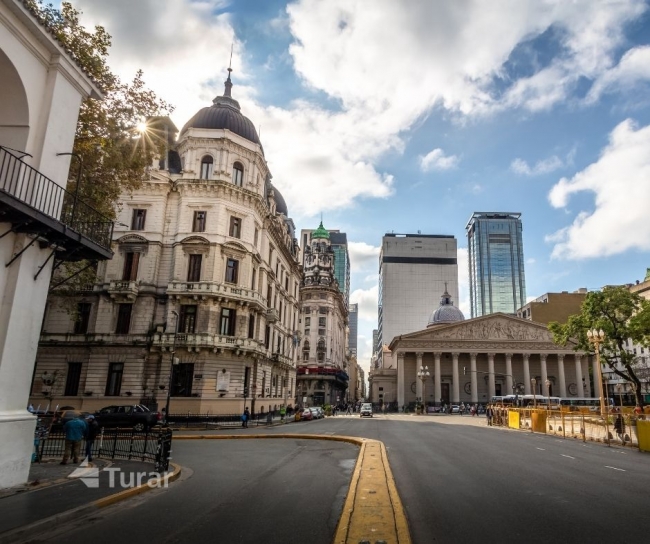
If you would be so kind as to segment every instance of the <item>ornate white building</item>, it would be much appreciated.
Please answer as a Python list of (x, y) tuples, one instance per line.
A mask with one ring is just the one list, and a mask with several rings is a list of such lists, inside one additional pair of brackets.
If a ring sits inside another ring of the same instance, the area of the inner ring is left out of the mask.
[(298, 366), (298, 398), (300, 403), (310, 406), (344, 403), (348, 401), (347, 391), (349, 379), (348, 372), (347, 333), (348, 310), (334, 274), (335, 259), (329, 233), (320, 222), (320, 227), (311, 233), (309, 245), (304, 248), (304, 262), (303, 281), (300, 291), (302, 341), (302, 356)]
[[(171, 384), (171, 413), (240, 413), (247, 405), (255, 412), (272, 410), (294, 400), (300, 274), (299, 249), (285, 201), (273, 185), (261, 143), (252, 122), (241, 113), (239, 103), (231, 97), (232, 84), (229, 73), (224, 94), (198, 112), (183, 126), (174, 150), (168, 152), (168, 168), (152, 168), (140, 189), (121, 197), (113, 243), (114, 259), (99, 266), (99, 281), (75, 298), (76, 315), (69, 312), (69, 301), (50, 297), (39, 348), (31, 403), (43, 403), (44, 385), (38, 377), (45, 371), (60, 378), (47, 395), (54, 398), (53, 403), (90, 410), (109, 405), (135, 401), (164, 408)], [(176, 128), (159, 119), (168, 134)]]

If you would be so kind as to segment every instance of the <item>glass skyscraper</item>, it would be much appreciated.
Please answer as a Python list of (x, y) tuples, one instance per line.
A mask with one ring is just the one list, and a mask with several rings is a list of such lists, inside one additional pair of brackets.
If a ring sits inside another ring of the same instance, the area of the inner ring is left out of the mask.
[(493, 212), (474, 212), (466, 227), (468, 240), (469, 278), (471, 313), (472, 318), (497, 312), (516, 315), (517, 310), (526, 303), (526, 297), (521, 213)]

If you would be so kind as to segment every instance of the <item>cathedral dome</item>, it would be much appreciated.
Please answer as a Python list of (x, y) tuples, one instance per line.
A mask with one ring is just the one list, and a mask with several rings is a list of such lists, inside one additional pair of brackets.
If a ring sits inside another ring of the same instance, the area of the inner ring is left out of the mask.
[(438, 325), (463, 321), (465, 320), (463, 313), (456, 307), (454, 305), (451, 297), (446, 289), (441, 298), (440, 305), (432, 314), (429, 320), (427, 327)]
[(214, 98), (212, 106), (202, 108), (185, 124), (181, 131), (180, 137), (190, 128), (207, 129), (226, 129), (248, 140), (261, 146), (259, 137), (251, 120), (246, 117), (241, 113), (239, 104), (231, 95), (232, 83), (230, 77), (230, 68), (228, 78), (225, 83), (225, 88), (224, 95)]
[(274, 198), (276, 205), (276, 212), (283, 214), (288, 217), (288, 208), (286, 202), (283, 197), (279, 190), (273, 185), (270, 185), (274, 193)]

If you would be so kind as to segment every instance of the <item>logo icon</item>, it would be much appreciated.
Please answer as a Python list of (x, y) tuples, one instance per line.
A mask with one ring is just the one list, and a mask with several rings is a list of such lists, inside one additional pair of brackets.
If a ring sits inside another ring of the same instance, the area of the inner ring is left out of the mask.
[(88, 462), (88, 458), (85, 458), (82, 462), (79, 467), (74, 470), (67, 478), (78, 478), (89, 488), (99, 488), (99, 469), (93, 466)]

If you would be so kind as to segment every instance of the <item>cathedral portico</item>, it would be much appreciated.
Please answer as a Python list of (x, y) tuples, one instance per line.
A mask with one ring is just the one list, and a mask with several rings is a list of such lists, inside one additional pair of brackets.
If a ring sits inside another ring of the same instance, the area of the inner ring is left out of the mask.
[[(389, 347), (397, 364), (398, 388), (398, 401), (401, 406), (413, 403), (424, 394), (425, 402), (429, 405), (490, 402), (491, 397), (512, 394), (533, 394), (531, 378), (535, 378), (535, 393), (541, 397), (554, 396), (590, 396), (590, 388), (583, 378), (589, 374), (587, 356), (555, 344), (546, 326), (503, 314), (492, 314), (470, 320), (444, 324), (395, 338)], [(421, 365), (434, 370), (423, 384), (416, 376)]]

